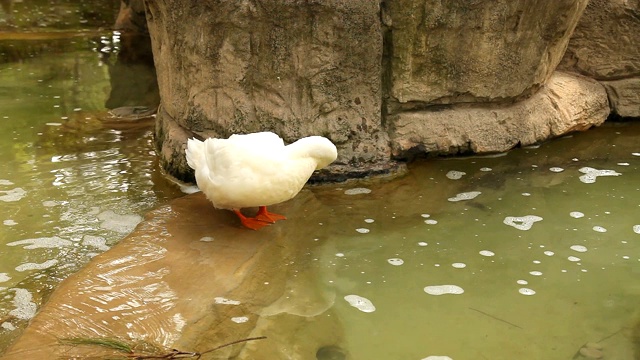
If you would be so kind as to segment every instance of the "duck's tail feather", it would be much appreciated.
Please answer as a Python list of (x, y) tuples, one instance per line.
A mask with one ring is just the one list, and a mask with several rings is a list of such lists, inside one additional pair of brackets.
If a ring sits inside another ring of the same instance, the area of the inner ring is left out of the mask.
[(204, 142), (194, 138), (188, 139), (187, 146), (186, 150), (185, 150), (187, 162), (190, 167), (195, 170), (205, 164), (205, 146)]

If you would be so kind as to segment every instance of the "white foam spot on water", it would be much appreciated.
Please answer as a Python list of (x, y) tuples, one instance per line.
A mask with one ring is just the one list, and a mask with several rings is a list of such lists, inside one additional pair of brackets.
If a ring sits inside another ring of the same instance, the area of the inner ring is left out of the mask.
[(640, 153), (638, 152), (637, 152), (630, 153), (634, 156), (640, 156)]
[(0, 185), (7, 186), (13, 185), (14, 183), (8, 180), (4, 179), (0, 179)]
[(593, 229), (594, 231), (603, 233), (608, 231), (607, 230), (607, 229), (601, 226), (594, 226)]
[(492, 168), (488, 167), (483, 167), (479, 169), (480, 171), (487, 172), (492, 171)]
[(199, 241), (204, 242), (213, 242), (214, 240), (214, 238), (212, 237), (207, 236), (200, 238)]
[(531, 271), (528, 273), (534, 276), (541, 276), (542, 274), (542, 272), (538, 271)]
[(110, 247), (106, 245), (106, 239), (102, 237), (89, 235), (85, 235), (83, 238), (82, 243), (83, 245), (97, 248), (98, 250), (105, 251), (109, 250)]
[(366, 228), (356, 228), (358, 229), (354, 229), (359, 233), (365, 234), (370, 232), (370, 230)]
[(215, 297), (214, 300), (215, 304), (230, 305), (240, 305), (241, 303), (240, 301), (228, 299), (223, 297)]
[(18, 224), (18, 223), (11, 219), (6, 219), (8, 220), (4, 220), (3, 223), (6, 226), (14, 226)]
[(621, 163), (617, 163), (617, 165), (622, 166), (628, 166), (631, 164), (624, 162), (619, 162)]
[(452, 267), (457, 268), (459, 269), (467, 267), (465, 263), (454, 263), (453, 262)]
[(517, 284), (522, 285), (526, 285), (529, 283), (525, 280), (517, 280)]
[(55, 201), (51, 200), (46, 200), (42, 202), (42, 205), (46, 207), (53, 207), (59, 205), (59, 203)]
[(421, 214), (421, 217), (426, 218), (428, 218), (432, 215), (428, 214)]
[(392, 265), (397, 266), (403, 265), (404, 263), (404, 261), (402, 259), (398, 258), (389, 258), (391, 259), (387, 259), (387, 262)]
[(423, 221), (425, 222), (423, 223), (430, 225), (434, 225), (438, 223), (438, 221), (433, 219), (428, 219)]
[(569, 256), (568, 259), (569, 261), (576, 262), (580, 261), (581, 259), (577, 257), (573, 256)]
[(428, 286), (424, 288), (424, 290), (427, 294), (434, 295), (438, 295), (453, 294), (455, 295), (464, 293), (464, 291), (461, 287), (454, 285), (435, 285), (433, 286)]
[(373, 219), (367, 218), (369, 219), (364, 219), (364, 222), (367, 223), (372, 223), (376, 221)]
[(28, 290), (20, 288), (11, 289), (15, 292), (15, 294), (13, 301), (15, 308), (8, 313), (18, 319), (25, 320), (29, 320), (35, 316), (37, 308), (36, 304), (31, 300), (33, 299), (32, 295)]
[(241, 316), (239, 317), (232, 317), (231, 320), (232, 321), (235, 323), (239, 323), (238, 324), (247, 322), (249, 319), (249, 318), (245, 316)]
[(597, 177), (604, 176), (616, 176), (623, 175), (613, 170), (600, 170), (589, 167), (584, 167), (579, 169), (580, 173), (586, 174), (579, 177), (580, 181), (584, 183), (595, 183)]
[(97, 215), (98, 219), (103, 221), (100, 225), (101, 228), (114, 231), (119, 233), (126, 234), (130, 233), (142, 220), (141, 216), (134, 214), (127, 214), (123, 215), (117, 214), (111, 210), (107, 210)]
[(560, 167), (552, 167), (548, 169), (552, 172), (553, 172), (557, 173), (565, 171), (564, 170), (564, 169)]
[(513, 227), (520, 230), (529, 230), (535, 222), (543, 220), (543, 218), (535, 215), (525, 215), (527, 216), (517, 217), (509, 216), (504, 219), (503, 223)]
[(536, 292), (534, 290), (527, 288), (521, 288), (518, 290), (520, 294), (527, 295), (534, 295)]
[(448, 198), (448, 201), (452, 202), (456, 202), (460, 201), (469, 200), (476, 198), (477, 196), (481, 194), (481, 192), (479, 191), (472, 191), (470, 192), (465, 192), (457, 194), (455, 197)]
[(344, 194), (349, 195), (370, 194), (373, 191), (367, 188), (359, 187), (358, 188), (354, 188), (344, 191)]
[(13, 331), (17, 328), (14, 325), (9, 322), (3, 322), (0, 326), (1, 327), (6, 330), (11, 331)]
[(494, 252), (487, 250), (481, 250), (479, 253), (480, 255), (490, 257), (490, 256), (494, 256), (495, 254)]
[(45, 123), (45, 125), (50, 126), (55, 126), (53, 127), (62, 126), (62, 123), (54, 122), (49, 122)]
[(423, 360), (454, 360), (448, 356), (436, 355), (432, 355), (422, 359)]
[(466, 173), (461, 171), (451, 170), (446, 175), (446, 177), (453, 180), (457, 180), (462, 178)]
[(2, 282), (6, 282), (10, 280), (12, 278), (6, 273), (0, 273), (0, 283)]
[(357, 295), (348, 295), (343, 298), (352, 306), (363, 312), (367, 313), (374, 312), (376, 309), (372, 302), (368, 299)]
[(343, 253), (336, 253), (335, 256), (338, 257), (343, 257), (346, 255)]
[(428, 243), (426, 242), (418, 242), (419, 247), (420, 246), (424, 246), (423, 247), (428, 245)]
[(9, 202), (13, 202), (21, 200), (26, 194), (27, 193), (24, 189), (20, 188), (14, 188), (16, 189), (6, 190), (0, 190), (0, 193), (4, 193), (5, 195), (0, 196), (0, 201)]
[(62, 248), (74, 244), (70, 241), (55, 236), (53, 237), (48, 237), (29, 239), (21, 240), (8, 243), (6, 245), (11, 246), (28, 245), (22, 248), (26, 249), (51, 248)]
[(531, 194), (526, 192), (525, 192), (520, 195), (524, 196), (528, 196), (526, 197), (531, 196)]
[(636, 225), (633, 226), (633, 231), (638, 234), (640, 234), (640, 224)]
[(554, 254), (554, 252), (552, 251), (547, 251), (549, 250), (545, 251), (544, 250), (544, 254), (548, 256), (553, 256)]
[(580, 218), (584, 217), (584, 213), (576, 211), (573, 211), (572, 213), (571, 211), (569, 215), (574, 218)]
[(32, 270), (40, 270), (49, 268), (53, 266), (59, 262), (55, 259), (51, 259), (46, 261), (42, 263), (25, 263), (20, 265), (15, 268), (16, 271), (20, 272)]
[(574, 245), (570, 246), (570, 250), (571, 249), (578, 252), (586, 252), (587, 250), (588, 249), (584, 246), (580, 245)]

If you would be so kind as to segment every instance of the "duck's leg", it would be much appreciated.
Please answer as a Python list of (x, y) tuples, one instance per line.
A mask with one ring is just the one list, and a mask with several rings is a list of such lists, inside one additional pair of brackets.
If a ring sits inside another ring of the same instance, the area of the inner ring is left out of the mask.
[(232, 211), (237, 215), (241, 222), (243, 226), (253, 230), (257, 230), (261, 228), (269, 225), (269, 223), (258, 219), (256, 218), (249, 218), (245, 216), (241, 213), (239, 209), (233, 209)]
[(274, 223), (279, 220), (285, 220), (286, 218), (285, 216), (267, 211), (267, 210), (266, 206), (260, 206), (258, 212), (255, 217), (256, 219), (267, 222)]

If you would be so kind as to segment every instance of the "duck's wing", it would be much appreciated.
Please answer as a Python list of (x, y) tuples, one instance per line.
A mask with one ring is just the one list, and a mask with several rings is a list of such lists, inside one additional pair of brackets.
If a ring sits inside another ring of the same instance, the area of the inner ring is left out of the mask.
[(236, 144), (253, 147), (266, 147), (270, 149), (274, 149), (285, 146), (283, 139), (276, 134), (271, 132), (257, 132), (259, 133), (243, 134), (235, 134), (230, 136), (228, 140)]
[(187, 163), (191, 168), (195, 170), (201, 168), (205, 164), (204, 151), (205, 147), (203, 142), (197, 139), (193, 138), (188, 140), (187, 145), (187, 149), (185, 150)]

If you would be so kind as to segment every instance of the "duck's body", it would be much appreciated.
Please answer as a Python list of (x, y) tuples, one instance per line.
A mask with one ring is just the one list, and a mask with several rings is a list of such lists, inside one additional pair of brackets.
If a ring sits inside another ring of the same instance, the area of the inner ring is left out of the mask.
[[(272, 222), (285, 217), (266, 212), (266, 206), (276, 204), (293, 198), (302, 188), (315, 170), (325, 167), (337, 158), (337, 148), (326, 138), (318, 136), (306, 137), (286, 146), (278, 135), (268, 132), (262, 132), (243, 135), (233, 135), (227, 139), (210, 138), (203, 141), (189, 138), (186, 151), (188, 165), (195, 170), (196, 181), (199, 187), (216, 208), (233, 210), (243, 220), (243, 224), (247, 226), (238, 210), (247, 207), (261, 207), (257, 221)], [(250, 228), (260, 228), (259, 224)]]

